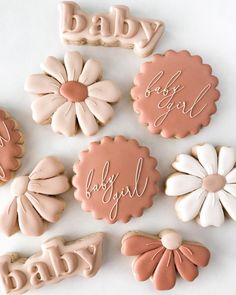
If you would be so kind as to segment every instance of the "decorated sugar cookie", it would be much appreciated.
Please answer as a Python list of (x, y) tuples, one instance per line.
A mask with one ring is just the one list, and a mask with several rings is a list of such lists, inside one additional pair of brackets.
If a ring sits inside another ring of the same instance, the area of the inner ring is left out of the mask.
[(38, 163), (29, 176), (19, 176), (15, 178), (11, 185), (11, 194), (13, 199), (4, 210), (0, 216), (0, 230), (5, 234), (9, 236), (20, 230), (24, 234), (30, 236), (38, 236), (44, 233), (47, 227), (47, 223), (55, 223), (60, 217), (65, 207), (65, 202), (63, 199), (56, 196), (65, 192), (70, 188), (67, 176), (64, 175), (64, 165), (56, 158), (51, 156), (45, 158)]
[(33, 74), (26, 80), (25, 87), (26, 91), (37, 96), (32, 104), (32, 112), (33, 118), (36, 123), (43, 124), (51, 123), (52, 130), (67, 136), (72, 136), (76, 134), (79, 128), (87, 136), (97, 133), (99, 124), (105, 125), (110, 120), (113, 115), (113, 109), (111, 104), (117, 102), (121, 96), (121, 92), (114, 82), (107, 80), (101, 80), (102, 72), (102, 67), (100, 63), (93, 59), (89, 59), (84, 63), (82, 57), (79, 52), (67, 52), (64, 57), (64, 63), (54, 57), (50, 56), (41, 65), (42, 70), (46, 73), (40, 74)]
[(198, 267), (206, 267), (210, 258), (210, 253), (208, 249), (199, 243), (190, 241), (183, 241), (182, 236), (178, 233), (172, 230), (164, 230), (157, 236), (147, 234), (140, 232), (128, 232), (123, 238), (121, 251), (123, 255), (130, 256), (138, 256), (131, 266), (135, 277), (138, 281), (145, 281), (150, 278), (151, 278), (154, 288), (158, 290), (167, 290), (172, 289), (175, 285), (177, 272), (185, 281), (193, 281), (198, 275)]
[(168, 138), (172, 137), (179, 138), (198, 133), (201, 128), (209, 124), (211, 115), (216, 112), (216, 102), (219, 98), (220, 94), (216, 87), (218, 83), (218, 79), (212, 75), (212, 70), (210, 66), (203, 63), (200, 56), (193, 56), (187, 51), (176, 52), (172, 50), (168, 50), (164, 55), (155, 54), (152, 61), (144, 63), (141, 67), (140, 72), (134, 79), (134, 86), (131, 91), (131, 95), (134, 101), (133, 104), (134, 111), (138, 113), (140, 122), (147, 125), (148, 130), (152, 133), (160, 134), (164, 137)]
[(19, 168), (20, 164), (20, 159), (23, 155), (23, 146), (22, 148), (23, 140), (23, 136), (21, 132), (18, 128), (16, 121), (6, 112), (0, 108), (0, 185), (4, 184), (11, 179), (15, 171)]
[(104, 219), (109, 223), (114, 223), (117, 221), (128, 222), (131, 217), (138, 217), (142, 215), (144, 209), (152, 206), (153, 198), (158, 191), (157, 183), (159, 179), (159, 174), (156, 169), (157, 161), (150, 156), (148, 148), (140, 146), (136, 140), (130, 140), (118, 135), (116, 138), (105, 137), (99, 142), (95, 142), (91, 143), (87, 151), (81, 152), (79, 156), (79, 160), (74, 164), (74, 171), (76, 174), (73, 179), (73, 184), (76, 189), (74, 198), (81, 202), (82, 209), (86, 211), (90, 211), (96, 219)]
[(67, 242), (61, 237), (55, 237), (43, 243), (41, 247), (41, 251), (29, 257), (21, 257), (16, 253), (11, 253), (1, 256), (0, 257), (0, 283), (4, 294), (17, 295), (22, 294), (30, 290), (40, 288), (48, 284), (53, 284), (65, 279), (76, 275), (89, 278), (95, 275), (101, 266), (102, 254), (103, 233), (95, 233), (77, 240)]
[(236, 221), (236, 152), (234, 148), (223, 146), (216, 148), (210, 144), (196, 145), (192, 150), (192, 155), (182, 154), (178, 155), (175, 162), (171, 165), (176, 169), (177, 173), (172, 174), (167, 180), (166, 185), (166, 194), (169, 196), (177, 196), (175, 208), (179, 218), (183, 221), (187, 222), (196, 218), (197, 222), (203, 227), (212, 226), (220, 226), (224, 223), (225, 217), (225, 213), (234, 220)]
[(133, 49), (136, 54), (142, 57), (149, 55), (153, 50), (156, 44), (164, 31), (164, 25), (162, 21), (134, 17), (129, 14), (129, 7), (122, 5), (114, 5), (110, 7), (109, 13), (98, 13), (91, 15), (81, 10), (80, 6), (76, 3), (71, 1), (63, 1), (60, 5), (60, 36), (65, 44), (78, 45), (88, 44), (93, 45), (119, 46)]

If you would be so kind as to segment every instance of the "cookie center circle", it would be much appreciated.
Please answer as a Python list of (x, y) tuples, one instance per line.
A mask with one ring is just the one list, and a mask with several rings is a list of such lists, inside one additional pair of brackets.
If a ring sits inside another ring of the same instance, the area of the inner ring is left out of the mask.
[(75, 81), (69, 81), (62, 84), (62, 86), (60, 88), (60, 94), (68, 100), (72, 102), (77, 102), (84, 101), (88, 96), (88, 90), (87, 86), (82, 83)]
[(179, 234), (175, 232), (170, 232), (165, 234), (164, 234), (161, 239), (161, 241), (163, 245), (166, 249), (173, 250), (177, 249), (181, 246), (182, 242), (182, 236)]
[(224, 176), (217, 174), (211, 174), (213, 175), (209, 175), (204, 178), (203, 181), (202, 187), (207, 191), (210, 192), (215, 192), (219, 191), (224, 188), (225, 184), (226, 184), (226, 180)]
[(28, 186), (29, 180), (28, 176), (19, 176), (14, 179), (11, 185), (11, 193), (13, 197), (24, 195), (26, 193)]

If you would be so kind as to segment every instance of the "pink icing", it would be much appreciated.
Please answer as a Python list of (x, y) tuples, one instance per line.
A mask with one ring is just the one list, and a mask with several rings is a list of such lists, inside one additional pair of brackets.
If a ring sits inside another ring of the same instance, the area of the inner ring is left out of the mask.
[(62, 86), (60, 88), (60, 94), (67, 99), (72, 102), (77, 102), (84, 101), (88, 96), (88, 91), (87, 86), (82, 83), (75, 81), (69, 81), (62, 84)]
[(202, 183), (203, 188), (209, 192), (215, 192), (219, 191), (224, 188), (225, 184), (226, 184), (226, 180), (224, 176), (217, 174), (207, 175), (203, 180), (203, 185)]

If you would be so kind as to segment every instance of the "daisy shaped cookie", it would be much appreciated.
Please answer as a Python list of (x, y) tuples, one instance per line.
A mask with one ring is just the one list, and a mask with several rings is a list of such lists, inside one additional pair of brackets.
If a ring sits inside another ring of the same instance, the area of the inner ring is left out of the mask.
[(145, 281), (150, 278), (151, 278), (155, 289), (160, 290), (167, 290), (171, 289), (175, 286), (177, 273), (185, 280), (192, 281), (198, 276), (198, 267), (206, 267), (210, 258), (210, 253), (208, 249), (199, 243), (195, 242), (183, 241), (181, 235), (173, 230), (164, 230), (156, 236), (140, 232), (128, 232), (123, 238), (121, 251), (123, 255), (130, 256), (138, 256), (132, 264), (132, 268), (135, 278), (139, 281)]
[(74, 136), (77, 132), (79, 127), (83, 133), (88, 136), (95, 134), (98, 130), (98, 123), (105, 124), (110, 120), (113, 115), (113, 109), (111, 105), (119, 100), (121, 93), (118, 87), (110, 80), (101, 80), (102, 72), (102, 68), (100, 63), (90, 58), (85, 64), (79, 52), (67, 52), (64, 57), (64, 63), (54, 57), (50, 56), (41, 64), (41, 68), (46, 73), (40, 74), (32, 74), (26, 81), (24, 90), (37, 96), (32, 105), (32, 114), (35, 122), (41, 124), (46, 124), (51, 122), (51, 126), (54, 132), (57, 132), (67, 136)]
[(169, 196), (177, 196), (175, 208), (180, 219), (185, 222), (196, 219), (199, 224), (204, 227), (211, 226), (220, 226), (224, 223), (225, 217), (225, 213), (236, 221), (236, 170), (235, 166), (236, 162), (236, 153), (234, 148), (224, 146), (216, 148), (210, 144), (204, 144), (193, 147), (192, 152), (192, 156), (184, 154), (178, 155), (176, 160), (172, 165), (178, 171), (168, 178), (166, 184), (166, 194)]
[(8, 236), (10, 236), (20, 230), (24, 234), (30, 236), (38, 236), (44, 233), (46, 229), (47, 223), (55, 223), (60, 217), (65, 207), (65, 201), (61, 198), (55, 198), (56, 196), (65, 192), (70, 188), (67, 176), (64, 175), (64, 166), (59, 160), (54, 157), (46, 157), (38, 163), (29, 176), (20, 176), (15, 178), (11, 185), (11, 192), (13, 199), (4, 210), (0, 216), (0, 230)]

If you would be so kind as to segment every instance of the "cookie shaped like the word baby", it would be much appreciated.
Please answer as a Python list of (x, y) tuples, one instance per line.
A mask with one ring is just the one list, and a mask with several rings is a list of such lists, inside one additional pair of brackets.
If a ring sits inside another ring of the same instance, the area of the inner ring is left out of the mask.
[(20, 159), (23, 155), (23, 136), (17, 125), (16, 121), (4, 110), (0, 109), (0, 185), (1, 185), (7, 182), (12, 178), (15, 171), (19, 169), (20, 163)]
[(53, 238), (43, 243), (41, 247), (42, 251), (27, 258), (23, 257), (19, 257), (17, 253), (10, 253), (0, 257), (0, 281), (4, 294), (16, 295), (25, 293), (26, 291), (43, 287), (44, 285), (56, 283), (64, 279), (77, 275), (87, 278), (94, 276), (100, 268), (102, 256), (102, 251), (103, 233), (95, 233), (77, 240), (67, 242), (61, 237)]
[(154, 288), (158, 290), (168, 290), (174, 288), (176, 281), (176, 274), (179, 274), (185, 281), (193, 281), (198, 275), (198, 267), (206, 267), (210, 258), (210, 253), (208, 249), (201, 244), (196, 242), (184, 241), (183, 240), (181, 235), (173, 230), (164, 230), (157, 236), (148, 234), (141, 232), (128, 232), (123, 238), (121, 251), (123, 255), (130, 256), (138, 256), (132, 264), (132, 268), (135, 278), (139, 281), (145, 281), (150, 278), (151, 278)]
[(219, 98), (219, 92), (216, 88), (219, 79), (212, 75), (212, 70), (210, 66), (203, 63), (200, 56), (193, 56), (187, 51), (176, 52), (172, 50), (168, 50), (164, 55), (154, 54), (152, 62), (147, 62), (142, 65), (138, 74), (134, 80), (134, 86), (131, 90), (131, 95), (134, 101), (133, 104), (134, 111), (138, 113), (140, 122), (147, 125), (148, 130), (152, 133), (160, 134), (164, 137), (168, 138), (172, 137), (179, 138), (198, 133), (201, 128), (209, 124), (211, 115), (216, 112), (216, 102)]
[(56, 196), (65, 192), (70, 188), (67, 176), (64, 175), (64, 165), (56, 158), (51, 156), (45, 158), (38, 163), (31, 173), (27, 176), (19, 176), (14, 179), (11, 185), (11, 194), (13, 199), (6, 207), (0, 215), (0, 230), (9, 237), (20, 230), (24, 234), (30, 236), (38, 236), (44, 233), (47, 227), (47, 223), (55, 223), (60, 217), (65, 207), (65, 202), (63, 199)]
[(79, 159), (74, 166), (74, 171), (76, 174), (73, 178), (73, 184), (76, 189), (75, 194), (75, 199), (81, 201), (81, 205), (83, 210), (92, 212), (93, 216), (97, 219), (104, 219), (109, 223), (114, 223), (117, 221), (128, 222), (131, 217), (138, 217), (142, 215), (144, 208), (148, 208), (152, 206), (153, 198), (158, 191), (157, 183), (159, 179), (159, 174), (156, 169), (157, 161), (150, 156), (148, 148), (140, 146), (136, 140), (127, 139), (121, 136), (114, 137), (116, 138), (105, 137), (99, 142), (94, 142), (90, 144), (88, 150), (80, 153)]
[(119, 46), (127, 48), (133, 48), (136, 54), (142, 57), (149, 55), (153, 50), (156, 44), (160, 38), (164, 30), (164, 26), (163, 22), (157, 20), (143, 19), (130, 16), (128, 7), (123, 5), (117, 5), (111, 6), (109, 14), (103, 13), (98, 13), (91, 15), (81, 10), (79, 5), (73, 2), (68, 1), (60, 3), (60, 34), (62, 39), (65, 44), (80, 45), (87, 44), (92, 45)]
[(95, 60), (91, 59), (84, 63), (82, 57), (79, 52), (66, 52), (64, 58), (64, 63), (56, 58), (51, 56), (46, 59), (41, 65), (42, 70), (46, 73), (40, 74), (33, 74), (25, 81), (25, 90), (37, 96), (31, 105), (33, 118), (36, 123), (43, 124), (51, 123), (52, 130), (67, 136), (72, 136), (76, 134), (79, 128), (85, 135), (89, 136), (98, 132), (98, 124), (105, 124), (110, 120), (113, 115), (113, 109), (111, 104), (117, 102), (121, 96), (121, 92), (114, 82), (107, 80), (100, 81), (102, 76), (102, 67), (100, 63)]
[(220, 226), (224, 223), (225, 217), (225, 213), (234, 220), (236, 221), (236, 152), (234, 148), (223, 146), (216, 148), (210, 144), (203, 144), (192, 147), (192, 155), (184, 154), (178, 155), (175, 161), (172, 165), (177, 172), (169, 176), (166, 182), (166, 194), (169, 196), (177, 196), (175, 207), (178, 217), (185, 222), (196, 219), (199, 224), (204, 227), (211, 226)]

